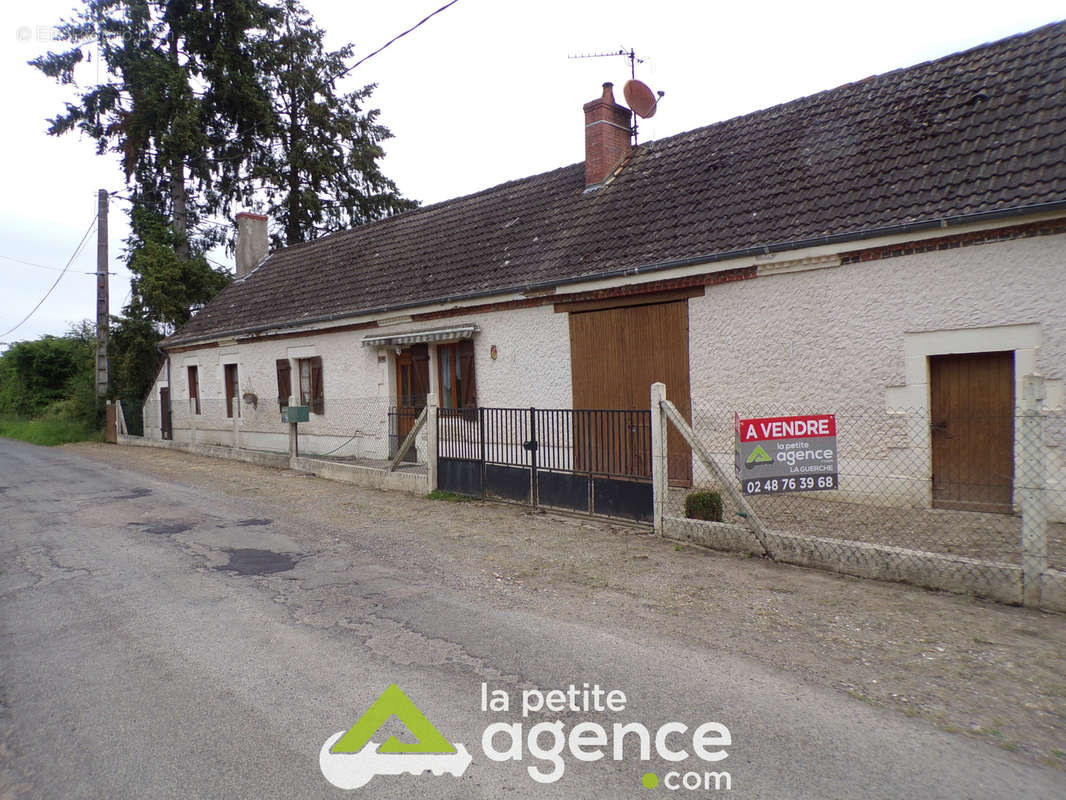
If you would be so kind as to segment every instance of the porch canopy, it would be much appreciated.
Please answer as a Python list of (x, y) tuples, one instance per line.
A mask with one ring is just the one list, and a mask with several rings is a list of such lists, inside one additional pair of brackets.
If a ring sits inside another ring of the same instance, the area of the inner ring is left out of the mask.
[(361, 341), (364, 347), (398, 347), (421, 343), (470, 339), (480, 330), (477, 324), (468, 324), (457, 326), (428, 330), (402, 332), (364, 336)]

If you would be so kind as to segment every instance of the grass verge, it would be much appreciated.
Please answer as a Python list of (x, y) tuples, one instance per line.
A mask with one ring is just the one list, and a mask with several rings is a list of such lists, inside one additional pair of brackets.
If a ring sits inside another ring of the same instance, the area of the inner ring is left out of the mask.
[(49, 417), (33, 420), (28, 420), (9, 417), (0, 417), (0, 437), (15, 439), (40, 445), (53, 446), (71, 442), (86, 441), (104, 441), (104, 435), (102, 431), (90, 427), (80, 422), (62, 418)]
[(427, 499), (448, 501), (453, 502), (470, 502), (476, 500), (476, 498), (447, 491), (435, 490), (426, 495)]

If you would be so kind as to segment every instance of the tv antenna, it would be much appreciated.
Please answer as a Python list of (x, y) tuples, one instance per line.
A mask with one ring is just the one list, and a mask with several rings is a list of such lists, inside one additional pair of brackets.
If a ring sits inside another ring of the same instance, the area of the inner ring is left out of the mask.
[(633, 113), (631, 129), (634, 147), (637, 143), (638, 127), (636, 117), (649, 118), (655, 114), (659, 100), (666, 94), (661, 91), (655, 93), (645, 84), (635, 78), (635, 68), (637, 64), (644, 64), (644, 59), (638, 57), (633, 48), (626, 49), (623, 45), (618, 51), (569, 55), (568, 59), (581, 59), (622, 56), (630, 61), (631, 79), (624, 85), (623, 94), (626, 102)]
[(644, 63), (644, 59), (637, 57), (633, 48), (627, 49), (623, 46), (619, 50), (610, 52), (580, 54), (567, 56), (570, 59), (581, 59), (622, 56), (626, 58), (630, 61), (631, 75), (631, 79), (635, 79), (635, 65)]

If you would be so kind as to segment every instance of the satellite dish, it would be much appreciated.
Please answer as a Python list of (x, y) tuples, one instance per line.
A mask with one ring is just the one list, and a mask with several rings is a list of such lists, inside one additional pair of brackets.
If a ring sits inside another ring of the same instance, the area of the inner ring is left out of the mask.
[(625, 83), (623, 92), (626, 103), (637, 115), (643, 118), (651, 118), (656, 112), (658, 99), (649, 87), (639, 80), (631, 79)]

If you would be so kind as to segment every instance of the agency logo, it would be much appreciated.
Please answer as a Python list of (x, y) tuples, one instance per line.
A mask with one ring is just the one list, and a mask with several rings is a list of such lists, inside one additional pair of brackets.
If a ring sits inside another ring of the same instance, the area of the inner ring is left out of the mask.
[[(348, 731), (339, 731), (326, 740), (321, 749), (319, 759), (321, 771), (329, 782), (340, 789), (355, 789), (365, 785), (376, 775), (420, 774), (427, 771), (436, 776), (448, 774), (459, 778), (473, 760), (462, 743), (453, 744), (446, 739), (397, 685), (391, 684)], [(402, 742), (393, 735), (380, 745), (371, 739), (393, 715), (399, 719), (416, 739), (413, 743)]]
[(774, 460), (761, 445), (757, 445), (751, 453), (745, 463), (746, 468), (750, 469), (767, 464), (773, 464)]

